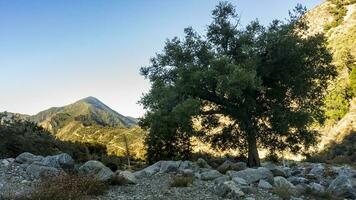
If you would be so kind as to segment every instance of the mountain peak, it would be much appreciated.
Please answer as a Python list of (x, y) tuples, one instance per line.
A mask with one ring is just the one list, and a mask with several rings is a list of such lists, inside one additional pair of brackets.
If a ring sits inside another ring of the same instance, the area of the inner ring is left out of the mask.
[(95, 97), (91, 96), (84, 98), (76, 102), (81, 102), (92, 103), (96, 103), (101, 102), (99, 103), (103, 104), (100, 100)]

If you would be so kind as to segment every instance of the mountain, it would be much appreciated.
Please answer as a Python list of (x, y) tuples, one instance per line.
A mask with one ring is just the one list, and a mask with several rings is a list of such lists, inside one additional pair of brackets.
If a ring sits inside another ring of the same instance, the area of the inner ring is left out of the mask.
[[(319, 34), (323, 34), (326, 36), (328, 45), (333, 55), (333, 62), (338, 72), (336, 79), (329, 84), (329, 90), (326, 99), (326, 104), (325, 109), (327, 117), (327, 122), (325, 126), (320, 128), (321, 136), (321, 141), (318, 149), (323, 151), (323, 157), (328, 160), (335, 160), (335, 157), (348, 153), (354, 155), (346, 155), (356, 158), (354, 151), (346, 151), (345, 149), (353, 149), (353, 142), (349, 139), (354, 139), (353, 135), (356, 135), (356, 109), (355, 105), (356, 101), (356, 93), (353, 93), (350, 85), (351, 79), (350, 75), (356, 68), (356, 0), (327, 0), (308, 12), (305, 17), (309, 23), (308, 35)], [(338, 150), (344, 149), (342, 152)]]
[(125, 143), (126, 141), (128, 143), (131, 156), (138, 158), (143, 158), (144, 154), (144, 147), (143, 143), (144, 133), (137, 125), (137, 119), (124, 116), (115, 111), (94, 97), (87, 97), (67, 106), (50, 108), (35, 115), (27, 117), (28, 120), (35, 122), (52, 133), (56, 138), (62, 141), (78, 142), (82, 143), (103, 145), (106, 146), (107, 153), (118, 156), (122, 156), (126, 154)]

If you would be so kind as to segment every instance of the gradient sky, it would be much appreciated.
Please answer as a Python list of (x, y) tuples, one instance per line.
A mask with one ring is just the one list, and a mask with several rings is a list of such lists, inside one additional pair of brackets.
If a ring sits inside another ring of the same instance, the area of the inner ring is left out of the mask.
[[(160, 52), (166, 39), (182, 35), (184, 27), (191, 26), (203, 34), (211, 20), (210, 12), (218, 2), (217, 0), (48, 0), (0, 0), (0, 111), (7, 111), (28, 114), (33, 114), (50, 107), (66, 105), (85, 97), (90, 96), (96, 97), (115, 110), (122, 114), (137, 117), (141, 116), (144, 112), (137, 102), (143, 94), (149, 90), (149, 83), (139, 73), (139, 68), (148, 64), (149, 58)], [(283, 19), (288, 16), (288, 10), (292, 9), (297, 3), (301, 3), (310, 9), (324, 1), (317, 0), (240, 0), (231, 2), (236, 5), (241, 17), (242, 25), (257, 18), (264, 24), (268, 24), (272, 19)]]

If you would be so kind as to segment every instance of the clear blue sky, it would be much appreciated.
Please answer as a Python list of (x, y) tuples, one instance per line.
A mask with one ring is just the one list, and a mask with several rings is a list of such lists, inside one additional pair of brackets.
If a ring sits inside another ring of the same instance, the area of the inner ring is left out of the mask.
[[(114, 109), (123, 114), (136, 117), (141, 116), (144, 112), (137, 102), (143, 93), (148, 91), (149, 83), (139, 75), (139, 68), (148, 64), (149, 59), (162, 49), (165, 39), (177, 36), (182, 36), (183, 28), (190, 26), (203, 33), (210, 22), (210, 12), (218, 2), (217, 0), (48, 0), (0, 0), (0, 111), (8, 111), (29, 114), (34, 114), (49, 107), (65, 105), (87, 96), (95, 96)], [(317, 0), (240, 0), (231, 2), (236, 5), (241, 17), (242, 25), (257, 18), (264, 24), (268, 24), (272, 19), (282, 19), (288, 16), (288, 10), (292, 9), (297, 3), (301, 3), (310, 9), (324, 1)]]

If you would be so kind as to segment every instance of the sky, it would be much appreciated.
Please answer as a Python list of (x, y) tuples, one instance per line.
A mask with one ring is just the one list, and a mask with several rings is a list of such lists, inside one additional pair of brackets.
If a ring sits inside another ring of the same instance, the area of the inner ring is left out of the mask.
[[(35, 114), (48, 108), (66, 105), (88, 96), (94, 96), (115, 110), (124, 115), (136, 117), (142, 116), (144, 112), (143, 108), (137, 103), (144, 93), (148, 92), (150, 85), (139, 73), (140, 67), (149, 65), (149, 59), (162, 50), (166, 39), (183, 36), (184, 27), (192, 26), (198, 32), (203, 34), (211, 20), (211, 11), (219, 1), (215, 0), (66, 0), (0, 0), (0, 112), (5, 111), (27, 114)], [(324, 1), (320, 0), (229, 0), (236, 6), (241, 18), (241, 24), (245, 25), (250, 21), (257, 18), (262, 24), (266, 25), (274, 19), (285, 19), (289, 12), (298, 2), (310, 9)]]

